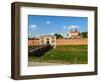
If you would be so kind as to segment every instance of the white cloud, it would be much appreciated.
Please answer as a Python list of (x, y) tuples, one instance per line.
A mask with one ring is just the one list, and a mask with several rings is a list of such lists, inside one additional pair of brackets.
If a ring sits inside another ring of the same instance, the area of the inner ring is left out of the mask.
[(75, 28), (79, 29), (81, 27), (77, 25), (70, 25), (68, 26), (63, 26), (63, 29), (75, 29)]
[(74, 28), (80, 28), (80, 26), (76, 25), (72, 25), (67, 27), (70, 29), (74, 29), (72, 28), (76, 29)]
[(50, 33), (50, 35), (54, 35), (56, 33)]
[(46, 24), (50, 24), (51, 23), (48, 19), (48, 21), (46, 21)]
[(69, 28), (67, 26), (63, 26), (63, 29)]
[(38, 26), (36, 24), (32, 24), (31, 27), (32, 28), (34, 28)]
[(30, 24), (30, 29), (32, 30), (36, 30), (37, 29), (37, 25), (36, 24), (32, 24), (31, 26)]

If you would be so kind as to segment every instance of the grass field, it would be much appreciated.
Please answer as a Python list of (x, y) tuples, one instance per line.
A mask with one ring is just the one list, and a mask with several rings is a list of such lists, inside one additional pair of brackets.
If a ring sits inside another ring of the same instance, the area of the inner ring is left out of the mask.
[(52, 49), (47, 52), (41, 57), (29, 56), (29, 61), (43, 62), (58, 63), (63, 63), (66, 64), (64, 63), (69, 64), (84, 64), (89, 63), (87, 61), (88, 57), (87, 53), (88, 53), (87, 49), (87, 45), (62, 45), (58, 46), (56, 48)]

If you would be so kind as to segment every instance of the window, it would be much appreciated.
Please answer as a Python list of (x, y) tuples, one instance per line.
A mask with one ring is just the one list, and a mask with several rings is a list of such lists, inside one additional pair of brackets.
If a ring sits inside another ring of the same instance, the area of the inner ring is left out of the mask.
[(56, 41), (54, 40), (50, 41), (53, 43)]
[(55, 39), (55, 37), (52, 37), (52, 39)]
[(49, 40), (49, 38), (46, 38), (46, 40)]

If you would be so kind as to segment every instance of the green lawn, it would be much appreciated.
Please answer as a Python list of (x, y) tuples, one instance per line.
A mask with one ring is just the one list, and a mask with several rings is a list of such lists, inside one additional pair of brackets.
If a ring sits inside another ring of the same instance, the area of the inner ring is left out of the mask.
[(88, 53), (87, 50), (87, 45), (63, 45), (59, 46), (55, 47), (57, 48), (52, 49), (47, 52), (41, 57), (37, 57), (31, 56), (29, 57), (29, 61), (33, 61), (44, 62), (49, 62), (52, 63), (50, 62), (58, 63), (62, 63), (73, 64), (77, 63), (75, 64), (84, 64), (88, 63), (87, 60), (88, 59), (87, 56), (88, 58), (87, 53)]

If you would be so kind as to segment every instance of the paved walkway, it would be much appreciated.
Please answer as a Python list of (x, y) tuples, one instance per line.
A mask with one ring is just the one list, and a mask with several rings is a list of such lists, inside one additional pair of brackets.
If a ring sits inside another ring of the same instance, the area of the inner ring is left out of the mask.
[(41, 62), (30, 62), (29, 61), (28, 66), (42, 66), (55, 65), (67, 65), (65, 64), (53, 63)]

